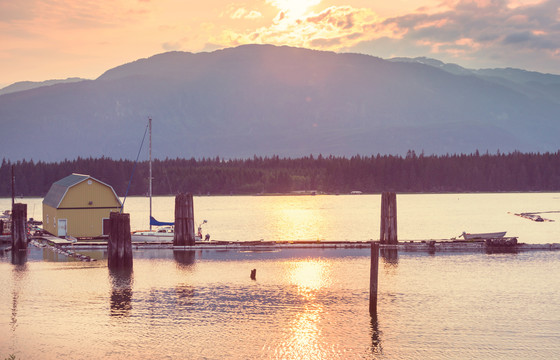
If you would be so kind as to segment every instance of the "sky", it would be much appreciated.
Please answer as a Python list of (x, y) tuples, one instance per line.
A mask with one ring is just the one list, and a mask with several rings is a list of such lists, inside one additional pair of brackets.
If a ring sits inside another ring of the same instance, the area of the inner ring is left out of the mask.
[(560, 0), (269, 0), (16, 0), (0, 0), (0, 88), (19, 81), (40, 81), (73, 77), (95, 79), (111, 68), (142, 58), (169, 51), (204, 52), (251, 43), (284, 45), (330, 51), (363, 53), (383, 58), (424, 56), (470, 68), (484, 68), (511, 67), (560, 75)]

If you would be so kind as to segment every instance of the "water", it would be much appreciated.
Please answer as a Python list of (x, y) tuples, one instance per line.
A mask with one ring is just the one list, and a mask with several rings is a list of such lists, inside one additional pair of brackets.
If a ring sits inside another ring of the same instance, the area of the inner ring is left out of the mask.
[[(560, 282), (556, 281), (560, 268), (560, 252), (539, 251), (514, 254), (458, 253), (384, 253), (380, 261), (378, 315), (373, 321), (368, 311), (370, 258), (368, 249), (288, 249), (270, 252), (201, 250), (175, 253), (171, 250), (136, 250), (133, 272), (110, 272), (102, 251), (87, 253), (100, 261), (87, 263), (68, 261), (45, 249), (30, 248), (24, 265), (12, 265), (9, 253), (0, 256), (0, 359), (14, 353), (18, 359), (160, 359), (304, 359), (548, 359), (560, 357)], [(195, 197), (195, 214), (208, 220), (208, 231), (223, 239), (284, 239), (360, 240), (374, 237), (379, 232), (379, 196), (312, 196), (304, 197)], [(398, 195), (399, 235), (417, 239), (447, 237), (461, 231), (497, 231), (503, 229), (520, 236), (520, 241), (537, 243), (558, 242), (558, 222), (535, 223), (507, 212), (556, 210), (560, 201), (558, 194), (451, 194), (447, 195)], [(146, 198), (127, 199), (132, 223), (144, 224), (133, 210), (137, 203), (139, 212)], [(173, 212), (166, 208), (155, 213), (164, 220)], [(250, 280), (250, 269), (257, 269), (256, 281)], [(542, 214), (549, 219), (557, 213)]]
[[(361, 241), (379, 238), (381, 195), (341, 195), (341, 196), (214, 196), (194, 197), (195, 224), (200, 224), (204, 219), (209, 221), (203, 225), (203, 232), (210, 234), (212, 239), (230, 241), (250, 241), (262, 239), (270, 241), (287, 240), (338, 240)], [(517, 236), (520, 242), (531, 243), (543, 243), (560, 242), (560, 193), (502, 193), (494, 194), (397, 194), (398, 234), (400, 240), (447, 239), (458, 236), (464, 231), (473, 233), (507, 231), (509, 236)], [(149, 228), (149, 199), (145, 197), (131, 197), (126, 200), (124, 211), (131, 214), (131, 226), (133, 230)], [(161, 221), (174, 221), (174, 197), (154, 197), (153, 202), (153, 213), (155, 218)], [(22, 199), (28, 206), (28, 216), (37, 219), (42, 219), (42, 199)], [(557, 211), (553, 213), (543, 213), (542, 217), (556, 221), (538, 223), (513, 215), (522, 212), (544, 212)], [(11, 199), (0, 199), (0, 209), (11, 209)]]

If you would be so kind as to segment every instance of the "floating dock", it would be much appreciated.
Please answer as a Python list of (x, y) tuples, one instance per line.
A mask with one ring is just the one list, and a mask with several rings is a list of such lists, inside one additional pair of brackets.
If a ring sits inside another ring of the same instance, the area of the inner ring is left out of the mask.
[[(243, 242), (233, 241), (212, 241), (197, 241), (194, 246), (173, 246), (172, 241), (164, 242), (132, 242), (132, 249), (170, 249), (180, 251), (203, 250), (269, 251), (283, 249), (298, 249), (305, 248), (328, 249), (369, 248), (374, 240), (360, 241), (247, 241)], [(548, 244), (532, 244), (518, 243), (516, 238), (511, 237), (498, 239), (462, 240), (448, 239), (412, 240), (400, 241), (397, 245), (380, 244), (380, 249), (395, 250), (405, 252), (446, 252), (461, 251), (484, 252), (507, 252), (560, 250), (560, 243)], [(48, 244), (60, 249), (70, 248), (74, 250), (99, 250), (107, 247), (107, 241), (84, 241), (72, 242), (68, 240), (52, 236), (37, 236), (32, 239), (39, 244)]]

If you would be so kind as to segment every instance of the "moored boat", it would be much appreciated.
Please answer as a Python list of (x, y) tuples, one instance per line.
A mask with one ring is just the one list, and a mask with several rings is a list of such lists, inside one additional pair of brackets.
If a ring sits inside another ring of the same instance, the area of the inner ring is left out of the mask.
[(463, 232), (461, 236), (466, 240), (483, 239), (493, 239), (502, 238), (505, 236), (506, 232), (505, 231), (503, 232), (482, 233), (469, 233)]

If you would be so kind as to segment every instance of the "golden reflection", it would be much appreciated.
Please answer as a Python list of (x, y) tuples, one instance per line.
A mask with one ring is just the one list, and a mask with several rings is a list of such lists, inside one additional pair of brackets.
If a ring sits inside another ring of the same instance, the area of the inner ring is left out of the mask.
[(276, 357), (283, 359), (317, 359), (326, 358), (327, 352), (322, 346), (321, 335), (321, 330), (318, 324), (321, 318), (321, 314), (323, 310), (322, 306), (318, 305), (311, 307), (306, 307), (304, 311), (298, 314), (294, 320), (290, 329), (290, 335), (288, 339), (281, 344), (276, 351)]
[(306, 259), (294, 262), (291, 262), (288, 271), (288, 276), (290, 283), (298, 287), (298, 292), (307, 298), (311, 298), (315, 296), (315, 292), (320, 289), (329, 285), (330, 279), (330, 271), (328, 262), (318, 259)]
[(320, 240), (321, 236), (321, 231), (325, 226), (325, 222), (321, 214), (314, 205), (308, 203), (311, 199), (303, 197), (289, 198), (283, 198), (282, 201), (276, 204), (276, 208), (272, 215), (276, 219), (275, 222), (276, 231), (280, 234), (281, 240), (287, 240), (291, 241), (296, 240)]
[(296, 314), (287, 329), (288, 333), (285, 340), (279, 344), (275, 352), (275, 357), (285, 359), (308, 359), (312, 358), (316, 359), (325, 358), (328, 352), (323, 346), (321, 326), (322, 315), (324, 311), (322, 303), (316, 301), (317, 295), (320, 291), (330, 285), (331, 270), (328, 262), (320, 259), (302, 259), (287, 263), (287, 278), (289, 282), (297, 287), (298, 294), (301, 296), (304, 302), (302, 306)]

